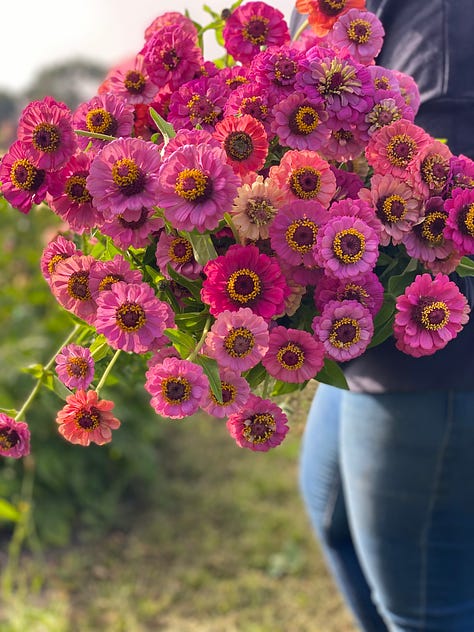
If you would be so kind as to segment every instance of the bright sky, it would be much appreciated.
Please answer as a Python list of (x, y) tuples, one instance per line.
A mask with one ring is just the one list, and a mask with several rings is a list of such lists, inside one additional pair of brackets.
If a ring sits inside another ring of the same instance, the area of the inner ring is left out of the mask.
[[(205, 3), (218, 13), (232, 4), (232, 0), (209, 0), (202, 2), (198, 0), (81, 0), (73, 5), (66, 0), (3, 0), (1, 9), (2, 27), (0, 66), (0, 89), (15, 93), (20, 92), (29, 86), (38, 71), (55, 64), (79, 58), (98, 62), (108, 67), (137, 52), (142, 47), (144, 30), (157, 16), (169, 11), (184, 12), (187, 8), (192, 19), (205, 26), (212, 18), (200, 8)], [(266, 0), (269, 4), (283, 12), (288, 22), (294, 4), (289, 0)], [(209, 43), (205, 47), (204, 53), (206, 60), (215, 57), (217, 49)]]

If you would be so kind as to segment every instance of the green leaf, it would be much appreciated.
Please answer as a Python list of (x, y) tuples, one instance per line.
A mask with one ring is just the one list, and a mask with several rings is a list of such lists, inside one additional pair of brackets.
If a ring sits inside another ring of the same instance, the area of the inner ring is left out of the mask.
[(338, 363), (326, 357), (323, 367), (315, 377), (316, 381), (344, 389), (349, 391), (349, 388), (346, 379), (342, 370)]
[(210, 236), (206, 234), (197, 234), (189, 233), (187, 237), (191, 243), (193, 248), (195, 258), (198, 263), (203, 266), (209, 261), (214, 259), (218, 256)]
[(388, 291), (392, 296), (396, 297), (404, 293), (406, 288), (411, 284), (417, 275), (417, 271), (411, 270), (413, 271), (406, 271), (401, 274), (397, 275), (391, 276), (388, 281)]
[(248, 371), (243, 374), (243, 375), (249, 384), (251, 389), (255, 389), (258, 385), (262, 383), (265, 378), (268, 374), (264, 366), (260, 363)]
[(168, 264), (167, 269), (170, 276), (174, 281), (188, 290), (194, 298), (200, 301), (201, 299), (201, 293), (202, 281), (199, 279), (191, 280), (181, 275)]
[(209, 380), (209, 384), (212, 391), (218, 402), (222, 403), (222, 391), (221, 380), (216, 360), (207, 356), (200, 354), (198, 354), (194, 360), (194, 362), (202, 367)]
[(161, 133), (163, 137), (165, 145), (169, 142), (170, 139), (175, 137), (176, 133), (173, 126), (162, 118), (151, 106), (149, 111), (152, 119)]
[(191, 335), (181, 331), (177, 329), (170, 329), (164, 329), (164, 334), (168, 337), (173, 345), (178, 351), (182, 358), (186, 358), (195, 350), (196, 346), (196, 341)]
[(473, 260), (466, 256), (464, 256), (456, 268), (456, 272), (459, 276), (463, 277), (470, 276), (474, 276), (474, 260)]
[(369, 346), (369, 348), (379, 345), (392, 335), (393, 331), (393, 324), (395, 313), (395, 298), (387, 293), (384, 298), (384, 303), (374, 319), (374, 334)]
[(0, 521), (18, 522), (21, 516), (20, 511), (11, 503), (4, 499), (0, 499)]
[(30, 374), (35, 378), (39, 380), (43, 378), (44, 372), (44, 366), (40, 364), (34, 364), (26, 366), (21, 370), (24, 372)]
[(107, 356), (110, 350), (107, 340), (103, 334), (99, 334), (95, 339), (91, 345), (89, 349), (93, 358), (95, 362), (98, 362)]
[(300, 383), (292, 383), (276, 380), (272, 391), (270, 396), (275, 397), (281, 395), (288, 394), (296, 391), (301, 390), (305, 387), (308, 382)]
[(0, 413), (2, 413), (12, 418), (15, 418), (18, 413), (18, 411), (14, 409), (0, 408)]
[(206, 323), (209, 316), (208, 312), (186, 312), (182, 313), (175, 313), (175, 320), (176, 324), (181, 331), (185, 330), (185, 331), (198, 333), (200, 336)]
[(71, 394), (72, 396), (72, 391), (67, 388), (56, 376), (53, 376), (52, 383), (52, 389), (59, 398), (65, 401)]

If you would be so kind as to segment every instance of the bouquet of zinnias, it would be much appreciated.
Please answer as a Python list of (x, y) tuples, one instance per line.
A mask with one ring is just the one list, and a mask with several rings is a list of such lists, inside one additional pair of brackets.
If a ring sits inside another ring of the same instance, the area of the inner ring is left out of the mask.
[[(27, 104), (19, 119), (17, 139), (2, 158), (0, 173), (3, 196), (17, 209), (27, 214), (33, 205), (45, 204), (64, 221), (64, 230), (45, 247), (40, 260), (43, 275), (59, 305), (70, 313), (75, 326), (58, 353), (36, 373), (37, 382), (31, 396), (15, 415), (0, 413), (0, 454), (17, 458), (29, 452), (29, 430), (22, 418), (41, 384), (52, 387), (65, 402), (56, 419), (60, 433), (71, 442), (83, 445), (108, 443), (120, 423), (112, 412), (114, 404), (99, 395), (120, 353), (143, 357), (144, 386), (157, 415), (176, 420), (202, 411), (227, 420), (227, 429), (240, 446), (264, 451), (281, 443), (289, 429), (284, 411), (270, 398), (302, 388), (312, 379), (345, 387), (342, 365), (393, 334), (398, 349), (416, 357), (432, 354), (449, 343), (468, 320), (468, 302), (448, 274), (473, 274), (469, 256), (474, 253), (474, 163), (464, 156), (453, 156), (448, 146), (413, 123), (419, 103), (418, 89), (411, 77), (373, 63), (383, 43), (383, 24), (357, 0), (337, 3), (297, 0), (298, 11), (308, 15), (310, 27), (292, 41), (282, 13), (263, 2), (238, 3), (220, 16), (208, 9), (214, 21), (204, 29), (184, 15), (172, 12), (161, 15), (147, 28), (142, 49), (131, 59), (110, 71), (94, 97), (73, 111), (50, 96)], [(226, 53), (214, 63), (203, 59), (202, 34), (213, 28)]]

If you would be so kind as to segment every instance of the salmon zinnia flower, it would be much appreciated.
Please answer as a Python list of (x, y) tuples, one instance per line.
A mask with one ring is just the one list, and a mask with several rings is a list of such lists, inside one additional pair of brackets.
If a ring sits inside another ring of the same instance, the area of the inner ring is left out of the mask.
[(86, 391), (80, 390), (66, 398), (66, 405), (58, 413), (56, 421), (59, 425), (58, 431), (64, 438), (72, 443), (87, 446), (91, 443), (102, 445), (112, 441), (112, 431), (120, 426), (120, 421), (110, 412), (115, 404), (111, 401), (99, 399), (97, 392), (93, 390)]

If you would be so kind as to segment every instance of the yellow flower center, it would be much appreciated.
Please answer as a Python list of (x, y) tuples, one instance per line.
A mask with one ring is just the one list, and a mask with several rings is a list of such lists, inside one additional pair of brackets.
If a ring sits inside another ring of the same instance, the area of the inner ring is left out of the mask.
[(295, 371), (301, 368), (304, 364), (305, 358), (305, 353), (297, 343), (289, 342), (279, 349), (277, 353), (277, 360), (284, 369), (291, 371)]
[(293, 170), (289, 178), (288, 183), (290, 189), (297, 198), (304, 199), (313, 199), (319, 194), (321, 187), (321, 172), (310, 166), (306, 166)]
[(330, 342), (335, 348), (342, 349), (346, 349), (359, 342), (361, 331), (360, 326), (357, 320), (347, 317), (339, 319), (333, 323), (329, 337)]
[(348, 39), (358, 45), (367, 43), (369, 41), (372, 31), (371, 23), (366, 20), (358, 18), (351, 21), (347, 30)]
[(85, 119), (87, 130), (93, 133), (113, 135), (117, 128), (117, 122), (110, 112), (102, 108), (94, 108), (87, 113)]
[(130, 302), (126, 302), (118, 307), (115, 315), (117, 324), (121, 330), (128, 333), (135, 332), (142, 328), (146, 322), (146, 315), (142, 306), (136, 303)]
[(285, 240), (289, 247), (294, 251), (303, 255), (311, 252), (315, 244), (318, 231), (318, 226), (311, 220), (305, 218), (293, 221), (288, 227), (285, 233)]
[(365, 251), (366, 240), (364, 235), (354, 228), (349, 228), (341, 231), (336, 234), (333, 240), (333, 252), (340, 261), (345, 264), (351, 264), (355, 263), (361, 259)]
[(224, 349), (232, 358), (244, 358), (251, 353), (255, 345), (255, 338), (252, 332), (248, 329), (244, 327), (238, 327), (231, 329), (224, 339)]
[(189, 380), (180, 376), (175, 377), (168, 377), (163, 379), (161, 385), (161, 393), (165, 401), (170, 404), (179, 404), (189, 400), (192, 390)]
[(192, 169), (183, 169), (178, 175), (175, 185), (175, 191), (179, 196), (188, 201), (198, 201), (206, 197), (209, 185), (209, 177), (199, 169), (194, 168)]
[(449, 320), (450, 315), (450, 311), (447, 305), (442, 301), (434, 301), (422, 307), (420, 315), (420, 320), (425, 329), (432, 331), (436, 331), (445, 327)]
[(265, 443), (274, 434), (276, 427), (276, 422), (274, 416), (269, 413), (259, 413), (253, 415), (244, 421), (243, 437), (248, 441), (256, 444)]
[(243, 268), (236, 271), (231, 274), (227, 283), (227, 292), (230, 298), (237, 303), (245, 304), (255, 300), (260, 294), (262, 289), (260, 277), (253, 271), (247, 268)]
[(395, 166), (405, 168), (412, 161), (417, 149), (417, 145), (414, 139), (407, 134), (399, 134), (393, 136), (387, 145), (386, 152), (387, 157), (390, 163)]

